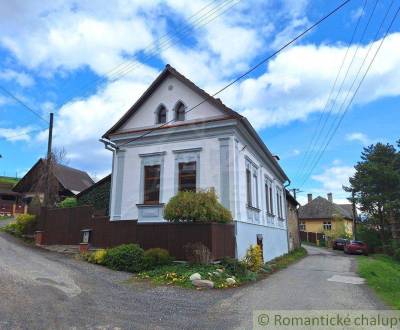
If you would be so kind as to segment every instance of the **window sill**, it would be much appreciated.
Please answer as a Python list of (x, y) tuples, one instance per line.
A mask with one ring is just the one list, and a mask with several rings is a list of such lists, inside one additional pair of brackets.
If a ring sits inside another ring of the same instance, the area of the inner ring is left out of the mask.
[(260, 212), (262, 211), (258, 208), (248, 205), (246, 205), (247, 208), (254, 211)]
[(162, 203), (158, 203), (154, 204), (136, 204), (137, 207), (162, 207), (166, 204)]

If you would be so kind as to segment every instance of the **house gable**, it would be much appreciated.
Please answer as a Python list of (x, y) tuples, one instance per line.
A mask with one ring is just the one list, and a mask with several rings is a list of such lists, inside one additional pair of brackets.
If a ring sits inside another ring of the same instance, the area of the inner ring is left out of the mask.
[[(130, 109), (103, 137), (109, 138), (111, 135), (156, 127), (160, 126), (157, 122), (157, 112), (161, 107), (165, 107), (167, 111), (167, 117), (166, 121), (168, 126), (195, 123), (203, 121), (217, 120), (234, 117), (241, 118), (239, 114), (225, 106), (219, 99), (215, 99), (188, 79), (179, 73), (168, 64), (164, 70)], [(196, 106), (196, 108), (192, 111), (185, 113), (185, 121), (175, 121), (176, 115), (176, 110), (179, 104), (183, 104), (186, 112)], [(168, 124), (171, 120), (172, 123)]]

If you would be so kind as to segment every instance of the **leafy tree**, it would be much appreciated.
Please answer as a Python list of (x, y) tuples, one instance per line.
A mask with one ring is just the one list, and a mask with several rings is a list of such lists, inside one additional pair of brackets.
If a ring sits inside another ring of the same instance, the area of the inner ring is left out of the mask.
[[(361, 160), (355, 166), (356, 171), (353, 177), (349, 178), (350, 187), (343, 187), (347, 192), (354, 192), (354, 200), (359, 206), (361, 210), (369, 215), (371, 220), (378, 225), (380, 232), (380, 238), (383, 245), (387, 245), (387, 239), (385, 233), (391, 226), (392, 235), (394, 239), (399, 240), (398, 231), (393, 229), (397, 228), (399, 222), (400, 208), (400, 154), (393, 145), (378, 143), (367, 147), (365, 147), (361, 155)], [(400, 148), (400, 141), (398, 141), (399, 146)]]
[(330, 243), (334, 240), (338, 238), (346, 238), (350, 239), (352, 237), (346, 229), (345, 219), (342, 217), (338, 215), (334, 215), (334, 219), (332, 222), (332, 226), (331, 230), (324, 230), (323, 232), (325, 236), (329, 238)]

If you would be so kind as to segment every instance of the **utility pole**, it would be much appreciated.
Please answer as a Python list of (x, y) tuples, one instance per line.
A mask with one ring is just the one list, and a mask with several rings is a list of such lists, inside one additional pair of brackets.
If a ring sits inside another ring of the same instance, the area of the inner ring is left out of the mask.
[(355, 193), (353, 189), (352, 191), (352, 208), (353, 224), (352, 228), (353, 234), (352, 236), (354, 241), (356, 238), (356, 212), (355, 197)]
[(294, 199), (298, 200), (297, 199), (296, 197), (298, 192), (301, 192), (301, 190), (297, 188), (293, 188), (289, 190), (293, 192), (293, 195)]
[(46, 182), (44, 198), (44, 206), (47, 207), (49, 206), (50, 192), (50, 173), (52, 153), (52, 145), (53, 125), (53, 118), (54, 114), (50, 113), (49, 129), (48, 142), (47, 156), (46, 167)]

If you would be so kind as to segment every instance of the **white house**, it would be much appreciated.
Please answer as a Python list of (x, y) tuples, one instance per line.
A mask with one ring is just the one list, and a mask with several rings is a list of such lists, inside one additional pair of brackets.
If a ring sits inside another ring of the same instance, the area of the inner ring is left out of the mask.
[(174, 69), (168, 64), (163, 71), (130, 109), (103, 137), (102, 141), (108, 149), (113, 150), (113, 163), (110, 214), (111, 220), (123, 220), (138, 219), (138, 222), (154, 222), (163, 221), (163, 207), (179, 190), (192, 190), (214, 188), (222, 204), (231, 211), (234, 219), (236, 235), (236, 253), (239, 258), (243, 257), (249, 245), (262, 244), (265, 261), (288, 252), (286, 199), (284, 186), (289, 180), (275, 158), (270, 152), (246, 118), (226, 106), (218, 99), (212, 97)]

